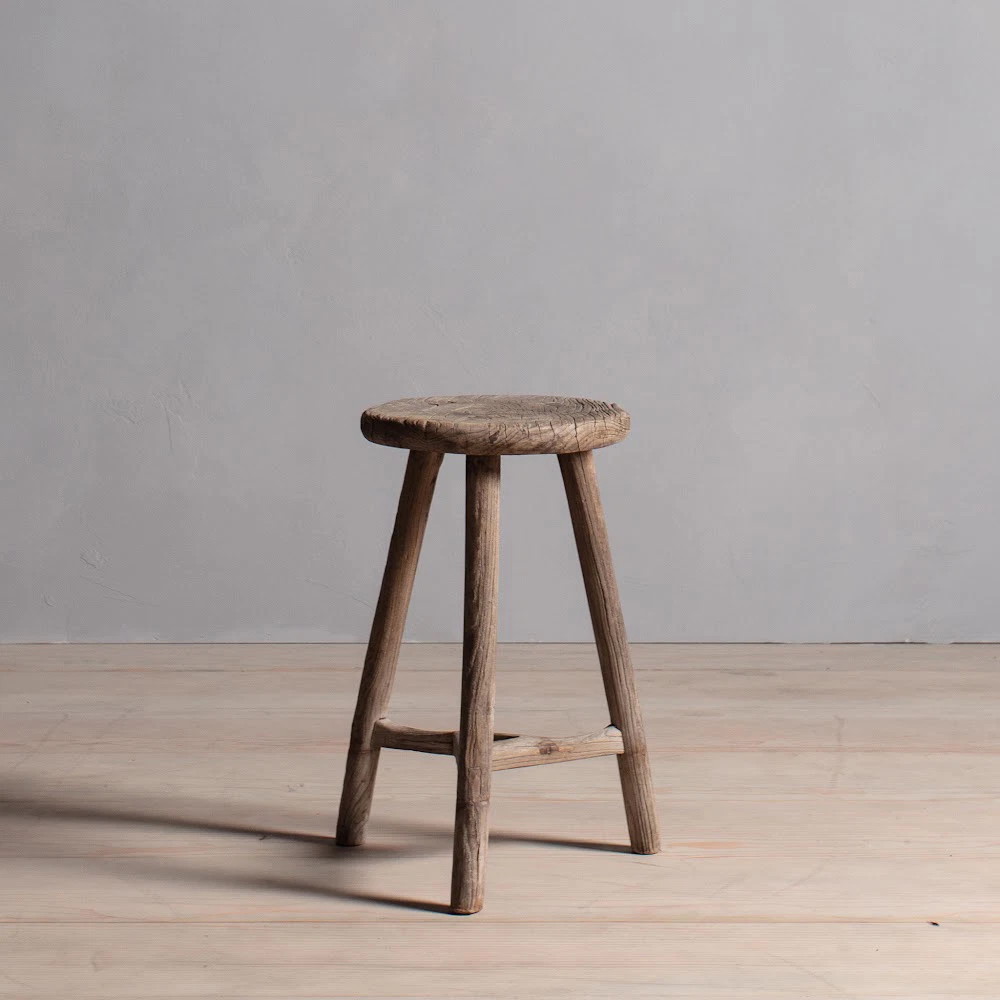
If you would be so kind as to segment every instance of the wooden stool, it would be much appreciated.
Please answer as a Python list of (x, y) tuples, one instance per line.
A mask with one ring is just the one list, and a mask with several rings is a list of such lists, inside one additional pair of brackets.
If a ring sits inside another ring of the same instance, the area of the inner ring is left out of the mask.
[[(483, 906), (491, 771), (612, 754), (617, 755), (631, 846), (636, 854), (655, 854), (659, 849), (652, 780), (631, 663), (591, 450), (618, 442), (629, 432), (630, 416), (617, 405), (585, 399), (545, 396), (455, 396), (397, 400), (364, 411), (360, 429), (369, 441), (410, 451), (362, 675), (353, 723), (337, 829), (337, 844), (347, 847), (362, 844), (381, 747), (456, 756), (458, 781), (451, 896), (452, 911), (467, 915)], [(558, 454), (586, 589), (611, 723), (597, 733), (562, 740), (494, 733), (495, 650), (497, 630), (500, 455)], [(435, 482), (444, 453), (466, 454), (466, 521), (464, 631), (460, 725), (458, 732), (422, 731), (390, 722), (387, 713), (412, 586)]]

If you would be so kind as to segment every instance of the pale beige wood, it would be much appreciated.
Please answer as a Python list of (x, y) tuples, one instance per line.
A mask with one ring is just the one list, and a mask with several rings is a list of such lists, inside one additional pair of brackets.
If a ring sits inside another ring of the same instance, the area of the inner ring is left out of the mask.
[(413, 451), (409, 456), (392, 533), (379, 597), (373, 621), (351, 732), (351, 738), (337, 825), (337, 843), (342, 846), (361, 845), (370, 809), (380, 749), (371, 742), (374, 725), (386, 713), (392, 689), (417, 564), (436, 479), (442, 459), (441, 454)]
[(6, 942), (3, 967), (8, 995), (17, 1000), (84, 998), (91, 1000), (233, 1000), (378, 997), (387, 1000), (458, 998), (481, 1000), (634, 1000), (988, 1000), (996, 1000), (1000, 926), (929, 927), (924, 921), (896, 925), (769, 923), (717, 925), (567, 921), (563, 923), (453, 921), (425, 912), (415, 924), (376, 933), (370, 926), (286, 924), (182, 926), (165, 924), (79, 928), (65, 925), (26, 928)]
[[(643, 702), (649, 745), (659, 752), (919, 753), (1000, 752), (1000, 713), (996, 712), (997, 654), (993, 646), (741, 646), (641, 645), (632, 647), (639, 680), (652, 693)], [(1, 647), (0, 653), (30, 666), (7, 670), (0, 683), (4, 704), (2, 741), (11, 752), (26, 754), (44, 737), (46, 751), (88, 757), (96, 751), (127, 753), (138, 747), (145, 753), (341, 751), (345, 749), (365, 646), (304, 644), (296, 647), (194, 645), (186, 647), (109, 646), (97, 667), (84, 651), (80, 665), (59, 646)], [(581, 732), (591, 729), (603, 694), (594, 645), (499, 645), (497, 673), (505, 679), (498, 728), (538, 733)], [(394, 694), (398, 716), (413, 725), (433, 729), (451, 729), (458, 714), (461, 651), (459, 646), (405, 644)], [(219, 713), (216, 698), (224, 686), (227, 711)], [(150, 649), (148, 669), (135, 649)], [(659, 684), (669, 684), (669, 697), (658, 696)], [(108, 700), (106, 684), (114, 683), (115, 699)]]
[[(621, 824), (616, 768), (607, 759), (582, 760), (566, 768), (530, 767), (492, 781), (489, 905), (472, 921), (441, 915), (451, 855), (453, 764), (445, 759), (404, 752), (384, 757), (366, 851), (334, 851), (329, 822), (364, 649), (363, 645), (0, 646), (0, 972), (0, 994), (27, 1000), (81, 998), (374, 998), (563, 997), (834, 1000), (995, 1000), (1000, 974), (1000, 896), (990, 875), (1000, 864), (1000, 798), (996, 794), (1000, 725), (1000, 646), (633, 646), (659, 797), (670, 818), (663, 854), (640, 858), (616, 852)], [(500, 644), (497, 656), (504, 713), (497, 722), (541, 732), (583, 732), (593, 725), (601, 683), (592, 646)], [(445, 729), (457, 713), (459, 646), (406, 644), (392, 710), (412, 724)]]
[(644, 729), (637, 694), (592, 452), (585, 451), (558, 456), (560, 463), (589, 606), (612, 725), (621, 731), (625, 751), (617, 757), (632, 850), (640, 854), (656, 854), (659, 850), (659, 836), (653, 789)]
[(500, 457), (469, 456), (466, 460), (466, 522), (464, 626), (460, 728), (454, 745), (458, 772), (451, 897), (452, 911), (466, 915), (479, 911), (483, 905), (488, 840), (492, 753), (494, 730), (495, 664), (499, 562)]
[(585, 735), (559, 738), (520, 736), (494, 743), (492, 758), (492, 770), (500, 770), (619, 754), (624, 751), (622, 735), (615, 727), (609, 726), (598, 732)]
[(583, 398), (525, 395), (477, 395), (471, 396), (430, 397), (395, 400), (369, 408), (362, 414), (361, 427), (364, 436), (374, 443), (413, 450), (437, 451), (473, 455), (506, 455), (577, 452), (611, 445), (625, 438), (630, 428), (629, 414), (616, 404)]

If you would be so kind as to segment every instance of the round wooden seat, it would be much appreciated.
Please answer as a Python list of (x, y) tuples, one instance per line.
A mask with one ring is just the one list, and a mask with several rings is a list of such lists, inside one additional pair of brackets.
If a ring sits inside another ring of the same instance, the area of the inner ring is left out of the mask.
[(361, 431), (370, 442), (411, 450), (486, 456), (529, 454), (563, 454), (587, 451), (616, 443), (627, 435), (631, 424), (628, 413), (616, 404), (581, 398), (535, 395), (469, 395), (400, 399), (369, 408), (361, 416)]

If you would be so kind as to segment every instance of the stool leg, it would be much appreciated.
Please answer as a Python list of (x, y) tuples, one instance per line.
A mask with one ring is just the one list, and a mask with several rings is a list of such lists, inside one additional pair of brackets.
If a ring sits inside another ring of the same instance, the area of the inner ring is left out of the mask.
[(458, 767), (458, 782), (452, 876), (451, 908), (459, 914), (477, 913), (483, 906), (485, 870), (489, 832), (488, 815), (491, 784), (491, 760), (493, 740), (499, 546), (500, 457), (496, 456), (468, 456), (466, 475), (466, 523), (464, 631), (460, 729), (456, 741), (455, 753)]
[(628, 645), (592, 452), (584, 452), (558, 455), (580, 560), (610, 714), (610, 722), (622, 732), (624, 753), (617, 757), (632, 851), (641, 854), (656, 854), (660, 848), (652, 778)]
[(420, 550), (436, 479), (443, 457), (441, 453), (411, 451), (406, 468), (379, 596), (373, 620), (352, 727), (349, 750), (337, 826), (336, 843), (341, 846), (356, 846), (362, 843), (370, 809), (380, 749), (372, 746), (373, 727), (386, 713), (395, 675), (405, 622)]

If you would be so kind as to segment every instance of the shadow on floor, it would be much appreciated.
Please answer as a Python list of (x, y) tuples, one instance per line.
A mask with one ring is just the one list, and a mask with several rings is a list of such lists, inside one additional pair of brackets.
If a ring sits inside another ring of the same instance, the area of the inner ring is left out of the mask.
[[(0, 782), (0, 835), (7, 857), (17, 856), (17, 837), (25, 832), (14, 829), (12, 821), (27, 818), (51, 824), (96, 824), (107, 823), (191, 830), (261, 840), (271, 839), (307, 845), (307, 856), (335, 861), (339, 872), (356, 872), (381, 861), (426, 856), (438, 856), (451, 850), (451, 826), (410, 821), (373, 820), (371, 842), (362, 847), (338, 848), (332, 836), (214, 818), (226, 805), (184, 799), (174, 801), (169, 812), (158, 802), (156, 808), (130, 808), (63, 799), (24, 780)], [(337, 898), (439, 913), (451, 913), (450, 908), (442, 903), (362, 891), (351, 888), (277, 876), (261, 876), (186, 867), (175, 858), (95, 857), (81, 854), (78, 860), (88, 866), (114, 863), (118, 872), (124, 865), (131, 874), (173, 880), (180, 879), (230, 885), (262, 891), (278, 891)], [(492, 843), (516, 843), (628, 853), (629, 847), (596, 841), (530, 836), (499, 831), (491, 833)], [(416, 839), (405, 846), (378, 844), (378, 836), (385, 831)], [(30, 844), (37, 844), (37, 828)], [(26, 849), (25, 857), (38, 856)], [(336, 812), (331, 809), (331, 828)]]
[[(578, 850), (589, 850), (628, 854), (632, 851), (628, 845), (587, 839), (579, 839), (522, 834), (491, 830), (490, 835), (490, 843), (509, 843), (548, 846)], [(373, 821), (373, 828), (390, 830), (396, 833), (439, 837), (451, 844), (452, 828), (409, 821), (402, 823), (389, 820)]]

